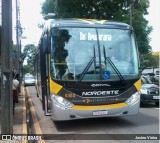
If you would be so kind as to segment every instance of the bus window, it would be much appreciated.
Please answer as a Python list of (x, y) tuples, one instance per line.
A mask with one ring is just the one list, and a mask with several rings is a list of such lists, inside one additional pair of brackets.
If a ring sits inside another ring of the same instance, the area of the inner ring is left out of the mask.
[[(109, 79), (103, 79), (106, 80), (118, 80), (119, 77), (112, 66), (108, 63), (104, 63), (105, 61), (104, 50), (106, 54), (106, 57), (110, 59), (118, 70), (122, 74), (124, 78), (137, 77), (138, 73), (138, 66), (137, 57), (134, 38), (132, 32), (128, 30), (117, 29), (113, 29), (79, 28), (53, 28), (51, 34), (52, 32), (52, 45), (51, 60), (52, 66), (51, 64), (52, 70), (51, 68), (53, 78), (65, 80), (77, 80), (81, 76), (88, 64), (89, 67), (85, 73), (83, 80), (100, 80), (100, 74), (102, 74), (102, 70), (107, 72), (111, 75)], [(67, 74), (72, 75), (71, 78), (66, 77)], [(100, 45), (101, 46), (97, 45), (99, 40)], [(92, 61), (91, 65), (89, 64), (91, 59)], [(92, 59), (95, 56), (94, 61)]]

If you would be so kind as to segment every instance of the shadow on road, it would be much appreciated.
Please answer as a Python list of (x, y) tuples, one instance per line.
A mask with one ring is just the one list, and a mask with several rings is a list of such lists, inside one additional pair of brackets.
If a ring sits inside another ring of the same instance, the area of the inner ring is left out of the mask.
[(155, 103), (141, 103), (140, 106), (142, 108), (160, 108), (156, 106)]

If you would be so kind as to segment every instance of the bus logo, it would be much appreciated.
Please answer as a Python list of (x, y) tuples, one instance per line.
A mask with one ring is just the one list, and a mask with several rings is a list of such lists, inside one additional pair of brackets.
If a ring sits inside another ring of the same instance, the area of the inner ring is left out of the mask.
[(107, 95), (118, 95), (119, 94), (119, 90), (112, 90), (108, 91), (92, 91), (82, 92), (82, 96), (91, 96), (96, 95), (94, 96), (99, 95), (104, 95), (102, 96)]
[(112, 85), (106, 84), (91, 84), (92, 87), (103, 87), (110, 86)]

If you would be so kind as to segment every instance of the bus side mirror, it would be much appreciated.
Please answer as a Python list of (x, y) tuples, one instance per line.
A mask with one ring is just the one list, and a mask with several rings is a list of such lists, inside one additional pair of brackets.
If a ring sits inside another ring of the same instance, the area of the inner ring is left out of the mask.
[(45, 36), (43, 38), (43, 43), (42, 41), (43, 45), (43, 52), (47, 54), (50, 54), (51, 50), (51, 42), (50, 38), (46, 33)]

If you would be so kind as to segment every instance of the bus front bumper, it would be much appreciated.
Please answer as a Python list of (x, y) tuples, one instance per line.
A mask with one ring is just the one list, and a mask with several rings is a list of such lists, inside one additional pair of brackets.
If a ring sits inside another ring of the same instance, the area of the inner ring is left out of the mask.
[(92, 118), (105, 117), (112, 117), (116, 116), (131, 115), (138, 114), (139, 110), (140, 102), (140, 98), (138, 98), (135, 102), (130, 105), (124, 102), (125, 103), (121, 103), (108, 105), (88, 106), (83, 106), (73, 105), (73, 106), (69, 108), (65, 108), (60, 106), (57, 104), (52, 100), (51, 118), (55, 121), (75, 120), (78, 119)]

